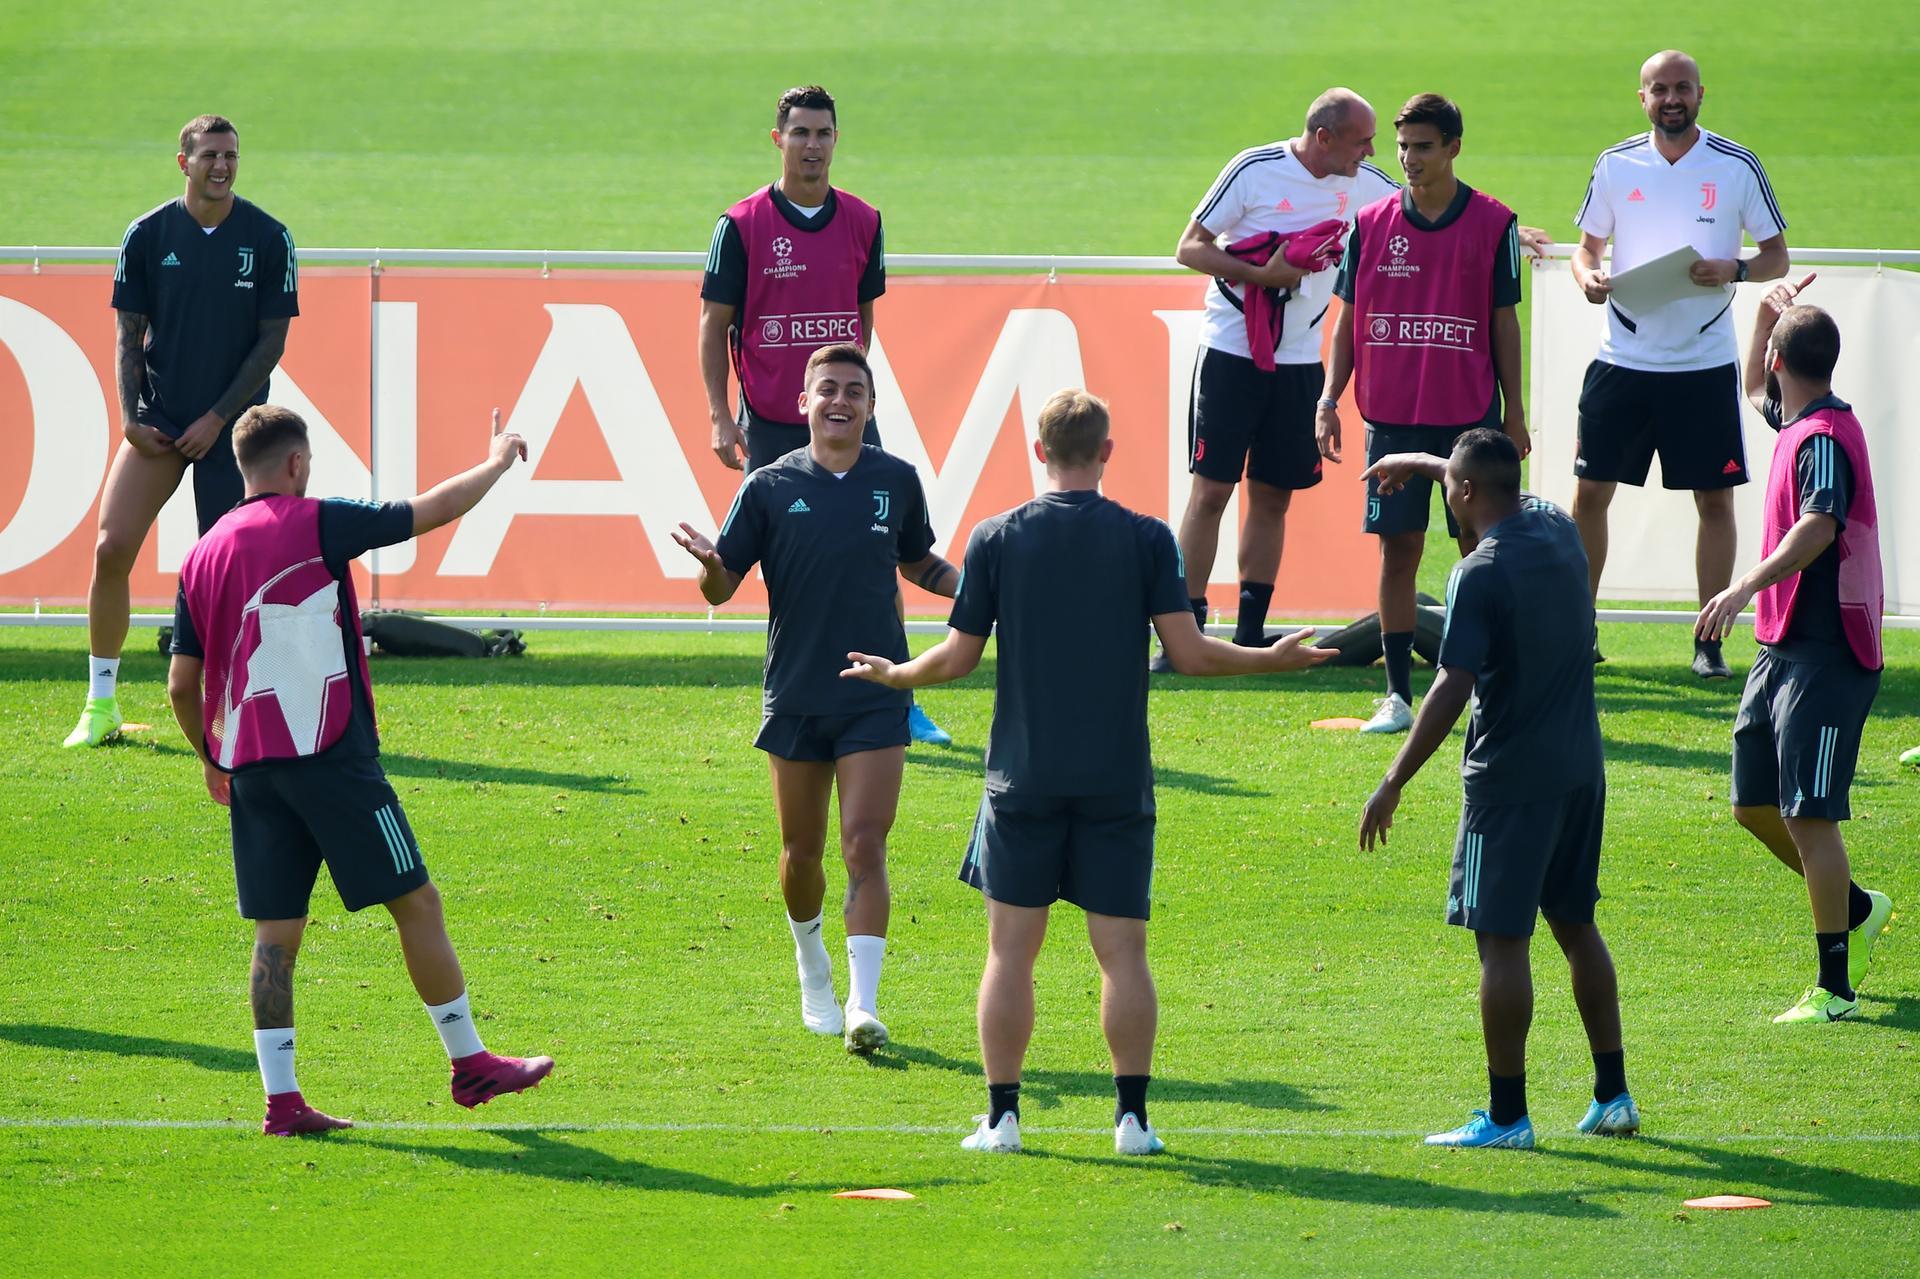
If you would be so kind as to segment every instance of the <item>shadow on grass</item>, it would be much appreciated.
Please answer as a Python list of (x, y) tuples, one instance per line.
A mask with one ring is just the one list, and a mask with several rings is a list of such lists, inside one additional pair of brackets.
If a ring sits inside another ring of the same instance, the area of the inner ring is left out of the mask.
[(638, 796), (646, 791), (629, 777), (563, 772), (519, 766), (446, 759), (383, 752), (380, 757), (381, 766), (390, 777), (528, 785), (565, 791), (598, 792)]
[(1664, 742), (1625, 741), (1610, 737), (1603, 738), (1604, 758), (1610, 763), (1628, 763), (1650, 766), (1712, 771), (1723, 774), (1730, 770), (1732, 717), (1728, 715), (1728, 745), (1723, 749), (1709, 749), (1679, 746)]
[[(1155, 1075), (1152, 1087), (1154, 1103), (1197, 1102), (1231, 1103), (1263, 1109), (1302, 1112), (1332, 1112), (1340, 1107), (1318, 1100), (1304, 1090), (1278, 1080), (1250, 1080), (1191, 1081)], [(1021, 1104), (1023, 1111), (1057, 1108), (1066, 1097), (1112, 1097), (1114, 1088), (1112, 1075), (1100, 1072), (1027, 1069), (1021, 1075)], [(917, 1066), (944, 1070), (981, 1079), (984, 1071), (977, 1061), (955, 1059), (926, 1048), (894, 1042), (889, 1049), (868, 1059), (878, 1068), (907, 1069)]]
[[(571, 1134), (543, 1130), (537, 1127), (483, 1130), (517, 1149), (498, 1147), (480, 1149), (423, 1142), (398, 1141), (369, 1133), (346, 1136), (352, 1145), (438, 1159), (472, 1171), (547, 1178), (558, 1181), (749, 1199), (777, 1199), (796, 1194), (829, 1194), (850, 1188), (847, 1184), (785, 1181), (757, 1184), (736, 1182), (689, 1170), (658, 1166), (623, 1158), (560, 1138)], [(959, 1178), (889, 1183), (917, 1189), (963, 1183)]]
[(1181, 1177), (1195, 1185), (1267, 1193), (1301, 1199), (1418, 1210), (1487, 1214), (1525, 1214), (1565, 1219), (1605, 1219), (1619, 1216), (1614, 1210), (1584, 1198), (1596, 1190), (1574, 1189), (1509, 1193), (1432, 1183), (1421, 1179), (1354, 1169), (1275, 1163), (1245, 1158), (1193, 1156), (1176, 1152), (1147, 1159), (1118, 1156), (1083, 1156), (1029, 1149), (1029, 1156), (1138, 1172), (1144, 1176)]
[(1869, 1015), (1858, 1019), (1858, 1024), (1903, 1031), (1920, 1031), (1920, 998), (1900, 995), (1877, 995), (1869, 989), (1863, 989), (1860, 993), (1863, 1009)]
[[(1272, 792), (1249, 786), (1236, 779), (1156, 766), (1154, 772), (1156, 787), (1231, 797), (1269, 798)], [(917, 767), (968, 774), (984, 781), (984, 749), (972, 745), (956, 743), (944, 748), (909, 747), (907, 764)]]
[[(1920, 1181), (1904, 1181), (1851, 1171), (1842, 1167), (1797, 1162), (1758, 1143), (1726, 1146), (1642, 1136), (1631, 1140), (1552, 1144), (1542, 1149), (1543, 1157), (1655, 1175), (1672, 1180), (1699, 1179), (1700, 1193), (1728, 1192), (1758, 1195), (1778, 1203), (1835, 1207), (1897, 1209), (1911, 1212), (1920, 1209)], [(1695, 1169), (1639, 1157), (1636, 1152), (1649, 1148), (1686, 1156), (1700, 1165)], [(1668, 1194), (1668, 1186), (1622, 1186), (1612, 1189), (1657, 1194)]]
[(237, 1049), (92, 1030), (84, 1028), (30, 1023), (0, 1023), (0, 1041), (56, 1051), (82, 1051), (177, 1061), (211, 1070), (238, 1073), (251, 1073), (257, 1068), (254, 1054)]

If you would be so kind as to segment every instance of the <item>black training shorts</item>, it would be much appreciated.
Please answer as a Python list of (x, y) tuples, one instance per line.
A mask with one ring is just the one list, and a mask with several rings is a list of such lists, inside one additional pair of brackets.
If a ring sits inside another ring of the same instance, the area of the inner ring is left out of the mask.
[(1225, 484), (1237, 484), (1242, 476), (1286, 491), (1312, 487), (1322, 480), (1322, 462), (1315, 439), (1316, 404), (1325, 384), (1322, 364), (1279, 364), (1270, 372), (1260, 370), (1252, 360), (1201, 345), (1197, 354), (1189, 408), (1189, 472)]
[(1503, 936), (1532, 936), (1539, 912), (1560, 923), (1591, 923), (1599, 895), (1597, 876), (1604, 829), (1605, 782), (1601, 779), (1551, 798), (1516, 804), (1479, 805), (1469, 801), (1463, 805), (1450, 879), (1446, 922), (1480, 932)]
[(1777, 806), (1784, 817), (1840, 821), (1850, 819), (1850, 789), (1866, 720), (1880, 685), (1880, 672), (1869, 671), (1844, 654), (1826, 662), (1786, 660), (1768, 646), (1762, 644), (1750, 670), (1733, 733), (1731, 803), (1739, 807)]
[(1626, 368), (1597, 360), (1588, 367), (1579, 401), (1575, 474), (1580, 479), (1643, 486), (1656, 451), (1660, 460), (1663, 487), (1673, 490), (1711, 491), (1744, 484), (1748, 479), (1737, 366), (1731, 364), (1704, 370), (1660, 372)]
[(907, 707), (872, 710), (852, 715), (830, 716), (767, 714), (753, 744), (772, 755), (795, 762), (829, 762), (853, 753), (906, 746), (910, 739)]
[(354, 756), (335, 760), (324, 757), (258, 766), (232, 776), (230, 819), (240, 915), (253, 919), (305, 918), (320, 865), (325, 862), (344, 905), (350, 912), (393, 900), (428, 883), (428, 875), (406, 816), (376, 757)]
[(1063, 899), (1093, 914), (1149, 919), (1156, 815), (1152, 791), (1148, 789), (1091, 797), (1032, 796), (987, 790), (983, 798), (958, 877), (989, 898), (1013, 906), (1044, 907)]

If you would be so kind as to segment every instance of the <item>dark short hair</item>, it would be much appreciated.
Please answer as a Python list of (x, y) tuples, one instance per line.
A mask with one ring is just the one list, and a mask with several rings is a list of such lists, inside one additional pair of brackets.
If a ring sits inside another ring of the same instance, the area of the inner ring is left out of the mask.
[(1830, 381), (1840, 353), (1841, 341), (1837, 324), (1829, 313), (1817, 306), (1795, 305), (1783, 314), (1770, 335), (1772, 343), (1786, 369), (1796, 377), (1811, 382), (1821, 383)]
[(1069, 388), (1056, 392), (1047, 400), (1038, 417), (1037, 433), (1050, 462), (1065, 466), (1086, 465), (1098, 457), (1100, 445), (1109, 437), (1110, 415), (1108, 402), (1083, 389)]
[(824, 110), (828, 112), (833, 123), (837, 129), (837, 115), (834, 98), (826, 89), (818, 85), (804, 85), (788, 89), (780, 97), (777, 104), (776, 127), (784, 130), (791, 110), (798, 108)]
[(816, 349), (809, 358), (805, 367), (803, 389), (810, 390), (815, 370), (821, 366), (829, 364), (851, 364), (861, 369), (871, 398), (874, 390), (874, 378), (864, 350), (855, 343), (839, 343)]
[(1457, 105), (1442, 95), (1422, 92), (1409, 99), (1395, 118), (1394, 123), (1396, 127), (1413, 124), (1431, 124), (1438, 128), (1444, 141), (1452, 141), (1463, 137), (1463, 123), (1461, 113)]
[(299, 414), (288, 408), (264, 403), (248, 409), (234, 425), (231, 441), (236, 461), (243, 473), (253, 471), (268, 463), (276, 461), (290, 448), (308, 446), (308, 427)]
[(1451, 455), (1459, 462), (1463, 476), (1495, 492), (1517, 498), (1521, 490), (1521, 458), (1517, 447), (1510, 437), (1500, 431), (1488, 428), (1476, 428), (1463, 433), (1455, 442)]
[(190, 154), (199, 136), (211, 133), (233, 134), (237, 142), (237, 129), (229, 119), (217, 114), (202, 114), (189, 121), (181, 130), (179, 137), (180, 154)]

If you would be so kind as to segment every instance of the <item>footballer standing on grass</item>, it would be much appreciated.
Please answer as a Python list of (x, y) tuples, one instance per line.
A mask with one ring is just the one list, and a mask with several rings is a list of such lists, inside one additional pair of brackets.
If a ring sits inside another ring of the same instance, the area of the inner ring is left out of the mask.
[[(751, 472), (809, 444), (809, 427), (793, 410), (810, 353), (830, 343), (852, 343), (866, 349), (874, 338), (874, 302), (886, 289), (882, 224), (879, 210), (829, 183), (838, 138), (836, 101), (818, 85), (789, 88), (778, 100), (772, 140), (781, 155), (782, 177), (727, 209), (716, 225), (702, 282), (698, 348), (717, 458), (726, 466)], [(920, 707), (909, 705), (911, 740), (944, 747), (952, 740)], [(738, 413), (727, 403), (730, 365), (738, 383)], [(869, 417), (863, 442), (881, 444), (875, 422)], [(904, 597), (896, 590), (896, 608), (904, 619)]]
[[(1524, 458), (1530, 447), (1521, 393), (1520, 334), (1515, 308), (1520, 299), (1520, 238), (1514, 215), (1505, 205), (1458, 180), (1453, 171), (1464, 128), (1457, 105), (1435, 93), (1410, 98), (1395, 119), (1398, 153), (1408, 188), (1360, 210), (1334, 287), (1342, 302), (1316, 425), (1321, 451), (1328, 460), (1341, 460), (1340, 395), (1353, 378), (1357, 407), (1366, 424), (1366, 456), (1370, 464), (1397, 452), (1444, 454), (1465, 430), (1503, 425)], [(1412, 722), (1412, 652), (1417, 612), (1416, 580), (1430, 515), (1432, 482), (1416, 473), (1389, 494), (1368, 483), (1364, 529), (1380, 538), (1379, 613), (1389, 689), (1362, 732), (1405, 732)], [(1448, 532), (1463, 537), (1449, 507)]]
[(1717, 643), (1749, 601), (1755, 602), (1758, 649), (1734, 727), (1731, 793), (1734, 817), (1787, 866), (1803, 876), (1812, 909), (1818, 965), (1816, 980), (1795, 1005), (1773, 1019), (1779, 1025), (1821, 1024), (1854, 1015), (1875, 942), (1893, 913), (1890, 898), (1854, 883), (1839, 823), (1850, 818), (1849, 791), (1863, 732), (1884, 668), (1881, 633), (1884, 598), (1874, 487), (1864, 432), (1851, 407), (1833, 394), (1831, 379), (1840, 351), (1840, 334), (1832, 317), (1821, 308), (1794, 304), (1811, 275), (1796, 286), (1780, 283), (1763, 298), (1746, 364), (1745, 389), (1754, 406), (1778, 433), (1763, 504), (1763, 559), (1700, 610), (1695, 634)]
[(1458, 1129), (1428, 1136), (1428, 1145), (1528, 1149), (1535, 1143), (1526, 1098), (1525, 1049), (1534, 1008), (1529, 948), (1537, 916), (1543, 913), (1570, 966), (1574, 998), (1589, 1041), (1595, 1072), (1592, 1099), (1578, 1130), (1593, 1135), (1623, 1135), (1639, 1130), (1639, 1112), (1626, 1087), (1615, 970), (1594, 918), (1604, 821), (1605, 775), (1588, 643), (1593, 619), (1583, 548), (1570, 516), (1520, 491), (1520, 451), (1508, 435), (1477, 428), (1458, 436), (1449, 458), (1405, 453), (1377, 459), (1366, 474), (1370, 487), (1389, 495), (1416, 478), (1439, 484), (1470, 548), (1450, 577), (1438, 674), (1400, 751), (1362, 810), (1361, 849), (1385, 843), (1404, 787), (1445, 740), (1472, 699), (1462, 770), (1464, 797), (1447, 900), (1447, 922), (1474, 932), (1481, 965), (1479, 999), (1491, 1094), (1489, 1107)]
[(232, 430), (245, 498), (200, 539), (182, 564), (168, 685), (175, 717), (200, 760), (208, 794), (229, 809), (240, 914), (254, 921), (255, 940), (250, 984), (257, 1056), (267, 1096), (265, 1133), (288, 1136), (351, 1126), (306, 1104), (294, 1071), (293, 969), (306, 926), (311, 893), (323, 860), (348, 911), (382, 903), (394, 920), (407, 970), (450, 1059), (452, 1098), (466, 1108), (534, 1086), (553, 1069), (551, 1058), (517, 1059), (488, 1053), (476, 1032), (461, 966), (446, 931), (440, 896), (430, 881), (409, 823), (379, 761), (376, 725), (350, 564), (355, 556), (441, 528), (473, 507), (526, 450), (520, 436), (501, 433), (497, 409), (489, 460), (408, 501), (382, 503), (306, 498), (312, 453), (304, 420), (284, 407), (256, 406)]
[(117, 702), (117, 677), (130, 614), (129, 574), (151, 526), (190, 468), (200, 535), (239, 501), (245, 488), (233, 455), (230, 427), (246, 407), (266, 401), (269, 377), (285, 347), (291, 319), (298, 314), (298, 269), (293, 243), (286, 227), (234, 192), (240, 158), (235, 124), (219, 115), (201, 115), (182, 128), (176, 162), (185, 177), (185, 194), (142, 215), (127, 228), (116, 266), (111, 303), (117, 314), (116, 376), (122, 436), (100, 498), (98, 534), (88, 595), (89, 690), (80, 721), (63, 743), (67, 747), (97, 746), (117, 736), (124, 721)]
[(1155, 802), (1147, 719), (1146, 633), (1150, 622), (1177, 671), (1191, 676), (1266, 673), (1310, 668), (1332, 654), (1304, 645), (1312, 630), (1290, 634), (1271, 647), (1240, 647), (1204, 636), (1187, 604), (1184, 563), (1169, 527), (1102, 497), (1098, 488), (1113, 447), (1106, 403), (1082, 390), (1063, 390), (1052, 396), (1039, 415), (1035, 455), (1047, 468), (1048, 492), (975, 526), (945, 641), (910, 662), (891, 654), (849, 651), (843, 676), (902, 690), (962, 678), (976, 667), (991, 633), (998, 636), (996, 703), (986, 763), (986, 788), (960, 874), (986, 898), (990, 948), (977, 1008), (989, 1109), (963, 1147), (982, 1152), (1018, 1152), (1020, 1075), (1035, 1020), (1033, 974), (1052, 904), (1062, 899), (1081, 907), (1102, 977), (1101, 1024), (1111, 1052), (1115, 1091), (1115, 1149), (1126, 1156), (1165, 1149), (1148, 1120), (1147, 1099), (1159, 1004), (1145, 950), (1154, 858)]
[[(781, 840), (779, 878), (798, 961), (803, 1025), (819, 1035), (844, 1034), (848, 1051), (869, 1052), (887, 1043), (888, 1031), (876, 1014), (890, 909), (885, 847), (897, 810), (908, 733), (908, 696), (890, 689), (842, 682), (837, 675), (849, 650), (879, 650), (898, 662), (908, 656), (904, 627), (894, 604), (897, 574), (934, 594), (952, 598), (959, 574), (936, 553), (922, 486), (912, 466), (862, 440), (872, 409), (872, 375), (861, 347), (849, 343), (821, 347), (807, 360), (797, 407), (810, 424), (810, 443), (752, 471), (743, 484), (715, 542), (683, 523), (673, 538), (701, 563), (700, 590), (711, 605), (726, 602), (757, 563), (766, 579), (769, 613), (762, 724), (754, 744), (768, 754)], [(829, 808), (837, 785), (840, 805), (840, 850), (847, 877), (843, 912), (849, 968), (849, 993), (843, 1012), (836, 1000), (831, 961), (822, 938), (825, 846)]]
[[(1608, 508), (1619, 483), (1642, 486), (1657, 451), (1665, 488), (1692, 490), (1699, 521), (1695, 551), (1698, 598), (1703, 606), (1730, 583), (1738, 539), (1732, 489), (1747, 480), (1736, 343), (1730, 308), (1735, 283), (1779, 279), (1789, 268), (1784, 219), (1759, 160), (1744, 148), (1696, 125), (1704, 93), (1697, 62), (1685, 53), (1669, 49), (1648, 59), (1641, 69), (1639, 99), (1653, 127), (1600, 153), (1576, 221), (1582, 234), (1570, 269), (1589, 302), (1606, 307), (1607, 335), (1586, 374), (1579, 402), (1573, 513), (1588, 554), (1592, 594), (1597, 597), (1608, 548)], [(1700, 255), (1688, 270), (1697, 293), (1640, 312), (1613, 299), (1613, 276), (1689, 246)], [(1691, 670), (1702, 679), (1730, 678), (1719, 639), (1695, 635)], [(1754, 258), (1740, 257), (1743, 230), (1759, 247)], [(1613, 242), (1610, 269), (1601, 267), (1609, 239)]]

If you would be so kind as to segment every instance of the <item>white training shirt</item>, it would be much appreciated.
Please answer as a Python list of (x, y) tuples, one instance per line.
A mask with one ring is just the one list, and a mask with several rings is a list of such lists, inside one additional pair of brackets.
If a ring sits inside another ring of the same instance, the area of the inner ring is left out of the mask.
[[(1333, 218), (1351, 223), (1360, 208), (1398, 190), (1400, 185), (1375, 165), (1362, 161), (1356, 178), (1335, 174), (1316, 179), (1293, 154), (1289, 140), (1242, 151), (1225, 167), (1191, 217), (1228, 244), (1258, 233), (1296, 231)], [(1281, 364), (1315, 364), (1321, 360), (1322, 322), (1332, 297), (1338, 256), (1334, 266), (1306, 278), (1286, 299), (1275, 360)], [(1251, 358), (1240, 300), (1241, 287), (1210, 278), (1205, 287), (1205, 315), (1200, 340), (1204, 346), (1244, 358)]]
[[(1706, 259), (1740, 258), (1743, 231), (1757, 243), (1781, 234), (1787, 225), (1758, 157), (1731, 141), (1701, 128), (1697, 142), (1676, 162), (1669, 164), (1655, 148), (1651, 131), (1626, 140), (1600, 153), (1576, 221), (1581, 232), (1613, 240), (1610, 273), (1616, 275), (1689, 244)], [(1712, 368), (1737, 362), (1737, 345), (1730, 313), (1732, 286), (1671, 302), (1646, 315), (1631, 314), (1612, 302), (1607, 305), (1609, 330), (1597, 358), (1627, 368), (1655, 371), (1685, 371)]]

